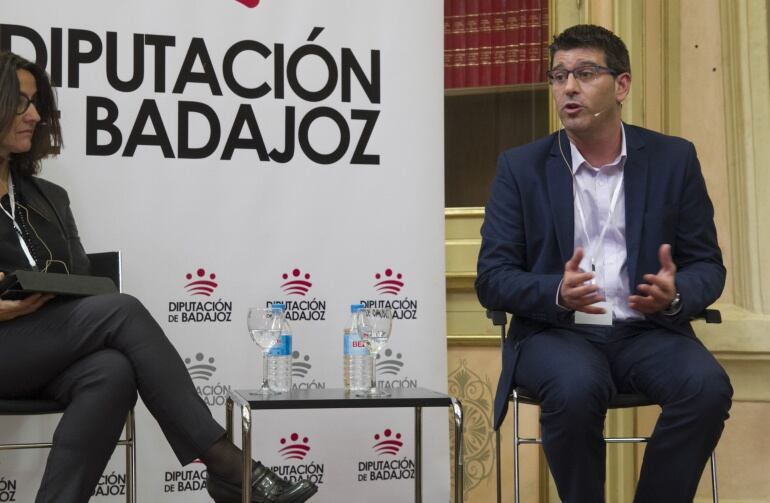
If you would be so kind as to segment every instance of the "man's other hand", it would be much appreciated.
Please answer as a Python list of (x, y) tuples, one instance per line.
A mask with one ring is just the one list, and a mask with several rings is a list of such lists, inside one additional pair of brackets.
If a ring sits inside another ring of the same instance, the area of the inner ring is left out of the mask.
[(591, 305), (604, 300), (604, 297), (598, 293), (598, 286), (591, 282), (594, 278), (593, 272), (586, 272), (580, 269), (579, 265), (583, 258), (584, 254), (582, 247), (575, 248), (573, 255), (565, 265), (565, 269), (559, 293), (559, 305), (565, 308), (590, 314), (603, 314), (605, 309)]
[(671, 246), (668, 244), (662, 244), (659, 250), (659, 260), (661, 264), (661, 268), (657, 274), (647, 274), (642, 277), (647, 283), (638, 285), (637, 289), (640, 294), (629, 296), (629, 307), (644, 314), (651, 314), (663, 311), (670, 307), (677, 293), (675, 282), (675, 276), (677, 269), (673, 261), (671, 253)]

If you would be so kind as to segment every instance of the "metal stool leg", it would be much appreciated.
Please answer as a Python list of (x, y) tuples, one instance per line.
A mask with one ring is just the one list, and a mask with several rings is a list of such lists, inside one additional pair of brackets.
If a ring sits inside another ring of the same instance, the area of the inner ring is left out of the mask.
[(502, 503), (501, 494), (501, 437), (499, 429), (495, 431), (495, 442), (496, 464), (496, 487), (497, 503)]
[(455, 436), (455, 503), (463, 503), (464, 499), (464, 452), (463, 421), (464, 423), (462, 404), (459, 399), (451, 398), (454, 418)]
[(128, 413), (125, 430), (126, 439), (129, 443), (126, 447), (126, 498), (128, 503), (136, 503), (136, 449), (135, 426), (135, 418), (133, 407)]
[(711, 468), (711, 476), (713, 500), (714, 503), (718, 503), (718, 496), (717, 475), (717, 471), (715, 451), (712, 451), (710, 460)]
[(520, 488), (519, 449), (520, 443), (519, 420), (519, 402), (517, 393), (516, 390), (513, 391), (514, 435), (514, 503), (520, 503)]

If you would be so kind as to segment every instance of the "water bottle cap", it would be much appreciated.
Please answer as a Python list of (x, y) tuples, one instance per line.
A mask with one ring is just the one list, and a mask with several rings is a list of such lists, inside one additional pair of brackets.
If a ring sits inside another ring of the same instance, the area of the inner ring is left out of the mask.
[(351, 313), (355, 313), (364, 308), (364, 305), (362, 304), (352, 304), (350, 309), (351, 311)]
[(285, 306), (284, 304), (274, 303), (275, 304), (271, 304), (271, 310), (275, 312), (281, 312), (285, 311)]

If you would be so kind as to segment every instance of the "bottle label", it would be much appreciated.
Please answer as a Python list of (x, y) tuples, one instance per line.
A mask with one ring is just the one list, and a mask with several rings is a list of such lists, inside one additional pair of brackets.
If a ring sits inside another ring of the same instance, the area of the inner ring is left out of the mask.
[(276, 345), (272, 347), (268, 353), (269, 356), (290, 356), (292, 353), (292, 335), (282, 335)]
[(360, 339), (357, 333), (344, 334), (344, 356), (369, 356), (369, 351), (364, 341)]

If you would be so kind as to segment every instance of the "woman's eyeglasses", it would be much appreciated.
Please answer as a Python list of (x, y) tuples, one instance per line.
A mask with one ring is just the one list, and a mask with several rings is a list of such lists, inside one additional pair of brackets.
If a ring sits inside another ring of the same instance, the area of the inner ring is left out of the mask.
[(25, 113), (29, 108), (30, 105), (34, 105), (38, 112), (40, 108), (39, 101), (37, 95), (32, 98), (30, 98), (23, 94), (20, 94), (18, 103), (16, 109), (16, 114), (21, 115)]

